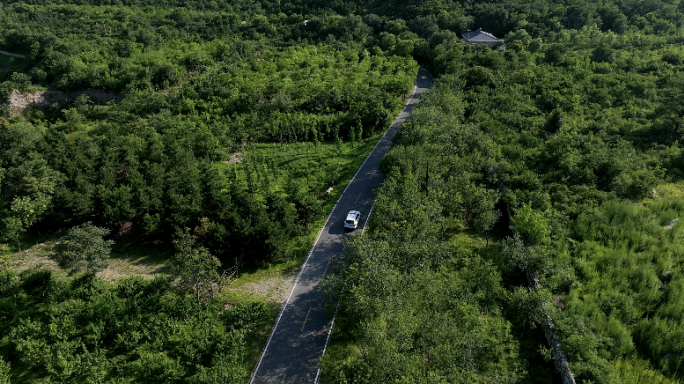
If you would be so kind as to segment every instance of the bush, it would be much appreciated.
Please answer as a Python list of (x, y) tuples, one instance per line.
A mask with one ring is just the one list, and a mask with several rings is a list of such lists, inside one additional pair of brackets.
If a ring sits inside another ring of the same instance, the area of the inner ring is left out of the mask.
[(143, 293), (146, 283), (145, 279), (138, 276), (134, 276), (122, 280), (118, 282), (116, 289), (116, 293), (119, 298), (125, 299), (132, 298)]
[(466, 71), (464, 75), (467, 87), (484, 86), (489, 87), (493, 87), (495, 82), (494, 76), (490, 70), (484, 67), (480, 66), (474, 66)]
[(529, 204), (527, 204), (516, 210), (516, 212), (512, 219), (514, 229), (519, 232), (526, 242), (533, 245), (542, 243), (550, 234), (551, 232), (547, 221), (542, 214), (533, 210)]
[(53, 277), (52, 271), (45, 269), (41, 269), (39, 270), (27, 270), (21, 273), (20, 277), (22, 281), (21, 287), (27, 294), (39, 302), (45, 300), (50, 297), (56, 285), (57, 285)]
[(71, 281), (70, 287), (72, 296), (86, 301), (95, 300), (107, 290), (106, 284), (103, 280), (96, 278), (93, 275), (87, 274)]
[(132, 372), (137, 378), (143, 382), (157, 384), (166, 384), (180, 382), (185, 373), (185, 370), (178, 359), (172, 359), (164, 353), (141, 352), (138, 360), (134, 361), (131, 365)]
[(320, 200), (308, 193), (300, 193), (291, 198), (294, 204), (298, 214), (299, 220), (299, 224), (303, 226), (307, 226), (315, 219), (322, 214), (322, 205)]
[(56, 248), (54, 257), (61, 268), (68, 269), (72, 273), (84, 270), (89, 274), (93, 275), (104, 269), (108, 266), (111, 251), (111, 247), (115, 242), (111, 240), (104, 240), (104, 236), (108, 235), (110, 231), (107, 229), (94, 226), (90, 221), (79, 226), (74, 227), (69, 230), (66, 236), (63, 237)]
[(19, 290), (19, 282), (17, 278), (17, 273), (13, 270), (6, 270), (0, 271), (0, 297), (10, 297), (15, 295)]
[(643, 169), (634, 171), (622, 173), (614, 179), (612, 188), (618, 196), (633, 199), (641, 199), (651, 195), (653, 188), (659, 183), (659, 178), (650, 169)]
[(10, 384), (11, 382), (10, 368), (10, 364), (6, 362), (0, 356), (0, 384)]
[(662, 60), (672, 65), (681, 65), (684, 61), (684, 60), (681, 55), (678, 54), (674, 52), (664, 52), (662, 56)]
[(221, 353), (214, 357), (211, 368), (200, 367), (199, 371), (188, 381), (193, 384), (220, 384), (245, 382), (248, 378), (248, 372), (242, 367), (242, 363), (237, 355)]
[(223, 317), (224, 322), (229, 329), (251, 329), (255, 324), (267, 311), (267, 305), (263, 302), (252, 302), (248, 303), (239, 303), (228, 311), (224, 312)]

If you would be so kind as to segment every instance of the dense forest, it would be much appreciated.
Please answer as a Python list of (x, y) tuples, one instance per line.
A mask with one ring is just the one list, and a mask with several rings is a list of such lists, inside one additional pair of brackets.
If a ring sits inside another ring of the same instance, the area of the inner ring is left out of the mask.
[[(0, 232), (4, 257), (44, 239), (61, 241), (55, 256), (67, 261), (69, 234), (92, 227), (102, 249), (153, 243), (173, 250), (171, 279), (129, 279), (110, 285), (95, 275), (103, 267), (96, 251), (76, 275), (65, 280), (44, 269), (18, 273), (0, 266), (0, 382), (246, 382), (252, 367), (248, 349), (269, 309), (262, 302), (229, 303), (212, 288), (222, 284), (221, 272), (236, 263), (258, 268), (288, 258), (288, 245), (319, 219), (330, 202), (325, 190), (344, 182), (341, 155), (363, 157), (363, 145), (388, 126), (410, 89), (419, 64), (429, 69), (437, 80), (398, 135), (381, 169), (387, 180), (378, 193), (369, 231), (348, 243), (325, 287), (338, 319), (330, 348), (321, 362), (326, 382), (363, 383), (560, 382), (540, 325), (550, 316), (577, 383), (675, 383), (684, 376), (682, 245), (684, 201), (682, 139), (684, 3), (678, 0), (528, 1), (473, 2), (440, 0), (201, 2), (195, 0), (143, 1), (0, 1), (0, 49), (26, 58), (0, 56), (0, 99), (48, 90), (59, 94), (51, 104), (19, 111), (11, 102), (0, 106)], [(460, 33), (479, 27), (506, 39), (498, 48), (462, 44)], [(529, 274), (537, 276), (541, 289), (529, 288)]]
[[(577, 382), (609, 383), (676, 382), (682, 378), (681, 291), (682, 186), (681, 113), (681, 14), (676, 4), (652, 2), (548, 7), (541, 24), (529, 18), (506, 34), (506, 49), (494, 50), (447, 40), (430, 51), (428, 65), (441, 77), (397, 137), (393, 150), (385, 157), (382, 170), (387, 179), (377, 198), (370, 233), (349, 243), (330, 285), (331, 303), (339, 302), (339, 331), (323, 364), (329, 382), (560, 382), (539, 325), (550, 315)], [(538, 276), (541, 290), (528, 288), (527, 272)], [(582, 23), (574, 17), (587, 16)]]
[[(256, 40), (244, 40), (227, 26), (223, 36), (184, 33), (185, 20), (176, 23), (178, 10), (159, 11), (157, 16), (142, 11), (65, 6), (46, 6), (29, 13), (8, 5), (8, 19), (27, 29), (8, 29), (5, 39), (17, 43), (7, 48), (35, 47), (27, 74), (12, 72), (2, 86), (5, 98), (15, 89), (31, 90), (35, 81), (66, 92), (90, 88), (113, 93), (118, 98), (99, 106), (82, 93), (42, 110), (33, 110), (24, 118), (3, 119), (3, 180), (7, 187), (2, 190), (4, 234), (20, 247), (21, 235), (28, 230), (54, 230), (56, 223), (75, 223), (92, 220), (132, 236), (147, 238), (167, 237), (207, 216), (215, 224), (206, 241), (217, 254), (240, 254), (252, 264), (277, 257), (281, 241), (298, 233), (298, 224), (309, 222), (320, 203), (302, 185), (281, 183), (277, 191), (251, 179), (275, 177), (277, 164), (261, 155), (244, 156), (242, 175), (219, 164), (258, 141), (284, 145), (301, 142), (319, 143), (368, 137), (387, 126), (400, 102), (400, 96), (410, 89), (417, 66), (411, 59), (380, 53), (375, 56), (353, 41), (338, 46), (321, 43), (277, 46), (251, 28), (244, 29), (246, 34), (256, 33)], [(84, 23), (110, 22), (97, 36), (67, 22), (75, 11), (82, 12)], [(148, 17), (146, 33), (156, 38), (146, 43), (138, 43), (138, 38), (124, 36), (131, 24), (137, 24)], [(64, 37), (34, 32), (47, 25), (63, 25), (65, 30), (49, 30)], [(170, 21), (170, 35), (163, 37), (153, 25)], [(34, 211), (27, 215), (17, 204), (24, 201)], [(185, 12), (191, 20), (204, 14)]]
[[(236, 267), (249, 269), (296, 259), (309, 247), (309, 224), (320, 221), (326, 208), (392, 120), (410, 91), (418, 66), (409, 51), (401, 55), (366, 43), (373, 31), (357, 16), (331, 16), (326, 25), (309, 23), (302, 15), (266, 14), (258, 5), (227, 7), (210, 11), (164, 5), (34, 4), (0, 3), (0, 49), (26, 57), (0, 56), (0, 91), (3, 102), (0, 113), (0, 228), (2, 239), (2, 293), (0, 300), (0, 382), (10, 376), (12, 382), (243, 382), (248, 379), (262, 335), (277, 307), (257, 299), (230, 299), (221, 293)], [(169, 271), (151, 282), (132, 277), (111, 284), (97, 274), (107, 267), (109, 255), (138, 247), (163, 249)], [(54, 250), (54, 258), (69, 277), (43, 268), (16, 273), (13, 254), (37, 243)], [(42, 95), (50, 102), (22, 106), (21, 94)]]

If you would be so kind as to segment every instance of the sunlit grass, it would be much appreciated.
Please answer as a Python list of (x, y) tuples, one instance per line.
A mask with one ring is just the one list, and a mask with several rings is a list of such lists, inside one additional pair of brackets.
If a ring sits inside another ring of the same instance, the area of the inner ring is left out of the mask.
[(684, 181), (679, 181), (681, 182), (662, 184), (655, 188), (655, 198), (663, 198), (680, 199), (684, 200)]

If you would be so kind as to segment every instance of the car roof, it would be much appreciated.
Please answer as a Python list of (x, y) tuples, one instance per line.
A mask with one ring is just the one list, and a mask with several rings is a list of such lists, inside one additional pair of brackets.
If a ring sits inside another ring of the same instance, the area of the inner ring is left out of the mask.
[(347, 217), (358, 215), (360, 215), (360, 212), (358, 211), (352, 210), (348, 213)]

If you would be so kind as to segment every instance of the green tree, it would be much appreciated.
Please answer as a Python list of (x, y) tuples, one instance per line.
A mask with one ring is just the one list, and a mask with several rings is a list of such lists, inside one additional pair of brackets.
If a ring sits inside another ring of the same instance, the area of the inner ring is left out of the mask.
[(20, 241), (21, 235), (27, 230), (22, 223), (21, 219), (13, 216), (9, 216), (4, 218), (3, 219), (3, 236), (8, 239), (16, 241), (18, 250), (21, 251), (21, 245)]
[(596, 62), (612, 62), (613, 58), (613, 49), (609, 46), (604, 44), (597, 47), (592, 51), (591, 59)]
[(672, 76), (667, 82), (659, 97), (660, 105), (657, 109), (658, 114), (666, 119), (667, 123), (671, 129), (670, 134), (672, 140), (678, 140), (684, 119), (684, 81), (677, 76)]
[(10, 371), (10, 364), (6, 362), (0, 356), (0, 384), (9, 384), (11, 383), (10, 378), (11, 378)]
[(547, 63), (552, 64), (561, 64), (565, 59), (567, 52), (567, 48), (560, 44), (552, 44), (547, 47), (545, 54), (545, 59)]
[(518, 235), (505, 239), (501, 244), (501, 248), (498, 254), (504, 269), (510, 270), (517, 269), (527, 272), (536, 273), (544, 273), (549, 267), (551, 261), (549, 255), (551, 254), (551, 250), (544, 246), (536, 246), (526, 247), (523, 242), (522, 238)]
[(61, 268), (68, 269), (73, 273), (85, 270), (89, 275), (94, 275), (107, 267), (109, 263), (109, 259), (111, 252), (111, 247), (115, 242), (112, 240), (106, 240), (103, 238), (111, 232), (107, 229), (95, 226), (90, 221), (79, 226), (75, 226), (68, 231), (67, 235), (62, 238), (56, 248), (54, 257)]
[[(502, 214), (498, 211), (493, 209), (485, 209), (474, 219), (473, 223), (473, 227), (478, 231), (485, 233), (486, 245), (486, 249), (488, 249), (489, 241), (489, 233), (493, 227), (498, 221)], [(490, 201), (485, 201), (486, 204), (490, 203)], [(493, 205), (497, 202), (494, 201), (492, 205)]]
[(508, 308), (514, 320), (525, 327), (534, 328), (546, 320), (546, 313), (544, 307), (545, 303), (549, 302), (551, 298), (550, 292), (546, 290), (532, 290), (522, 287), (516, 287), (513, 291), (507, 293), (507, 300)]
[[(22, 234), (29, 230), (30, 227), (37, 223), (50, 207), (55, 187), (55, 183), (49, 177), (23, 177), (15, 186), (15, 193), (19, 192), (26, 195), (20, 196), (15, 196), (11, 201), (9, 205), (9, 210), (3, 220), (3, 234), (5, 238), (16, 241), (18, 250), (21, 251), (21, 245), (20, 238)], [(35, 173), (46, 175), (45, 174), (54, 173), (41, 160), (30, 165), (40, 170)], [(17, 172), (27, 172), (21, 167), (12, 169), (12, 173)], [(9, 184), (13, 181), (9, 179)], [(0, 176), (0, 183), (2, 179)]]
[(547, 221), (541, 213), (533, 210), (529, 204), (525, 204), (521, 208), (517, 209), (515, 214), (512, 218), (512, 223), (515, 230), (524, 238), (526, 242), (532, 245), (541, 244), (550, 234), (550, 229)]
[(475, 66), (468, 69), (464, 74), (465, 81), (468, 87), (481, 86), (493, 87), (495, 80), (494, 76), (490, 70), (484, 67), (480, 66)]
[(171, 261), (171, 277), (182, 290), (191, 291), (195, 293), (198, 302), (204, 301), (206, 304), (213, 297), (214, 289), (214, 285), (220, 278), (218, 271), (221, 266), (221, 262), (204, 247), (200, 246), (195, 246), (196, 239), (190, 232), (188, 227), (174, 243), (176, 247), (177, 251)]
[(338, 28), (339, 28), (339, 32), (342, 38), (347, 41), (361, 41), (372, 32), (371, 28), (365, 24), (360, 16), (351, 15), (340, 21)]
[(50, 200), (49, 196), (42, 195), (36, 198), (25, 196), (15, 198), (12, 202), (10, 208), (13, 213), (21, 222), (23, 226), (27, 229), (34, 224), (43, 213), (47, 210)]

